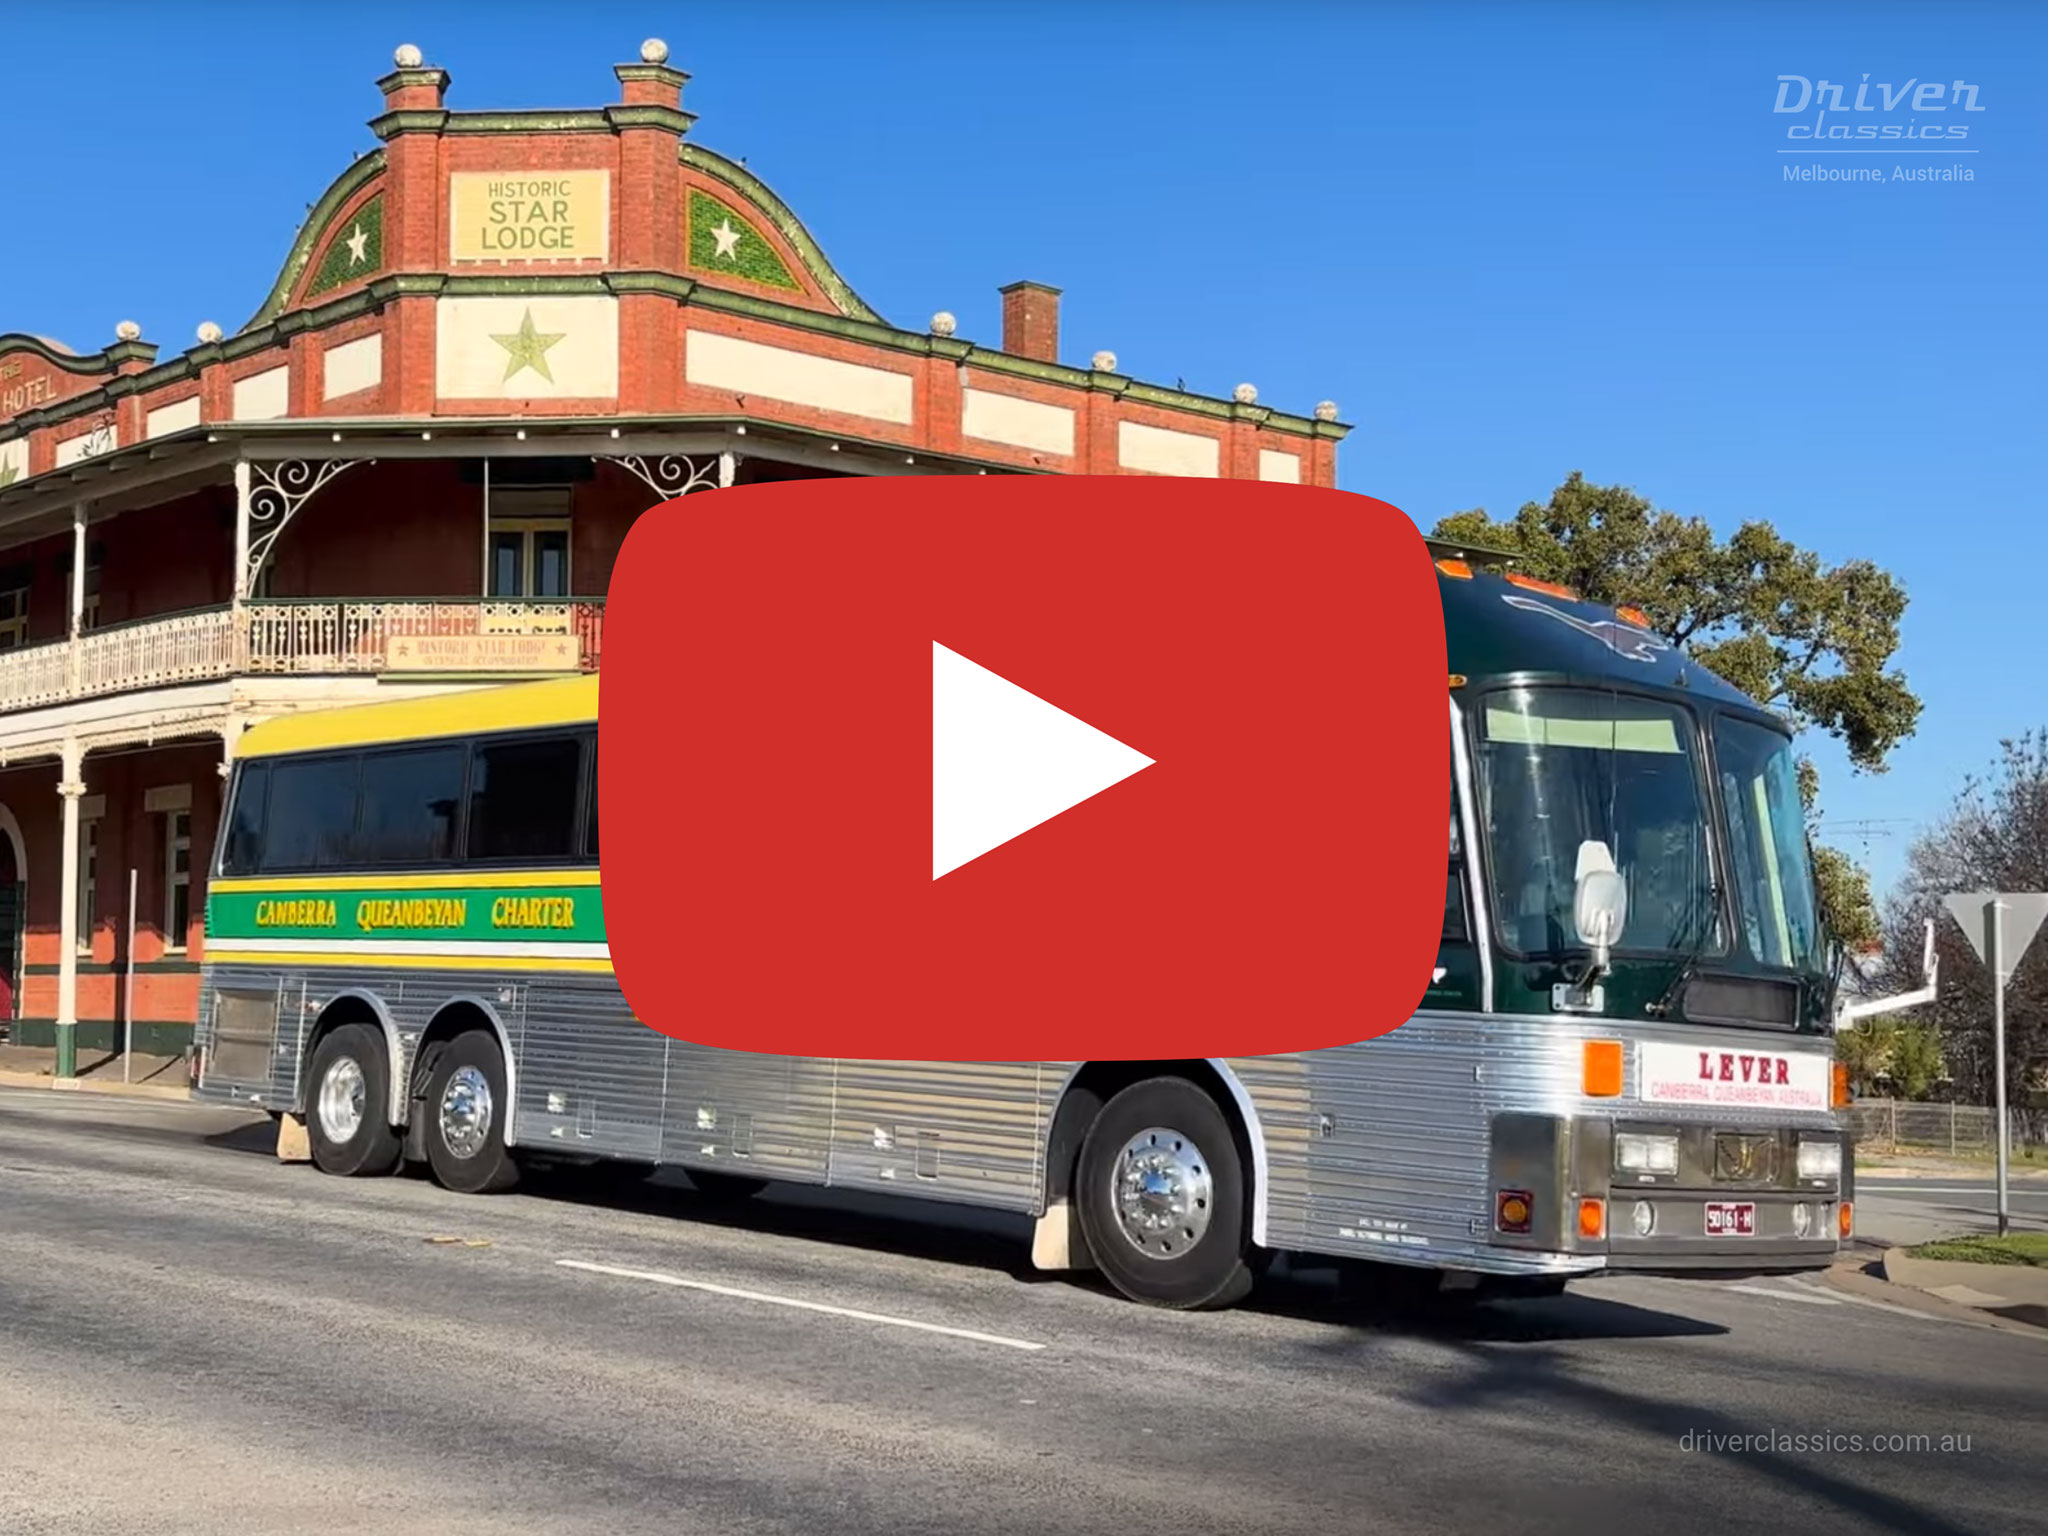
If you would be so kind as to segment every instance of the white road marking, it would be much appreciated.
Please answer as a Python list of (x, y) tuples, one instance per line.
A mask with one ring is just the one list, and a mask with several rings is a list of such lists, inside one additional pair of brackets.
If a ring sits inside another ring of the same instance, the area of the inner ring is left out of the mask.
[(976, 1331), (713, 1284), (658, 1272), (637, 1270), (565, 1259), (556, 1261), (559, 1267), (700, 1291), (716, 1295), (832, 1315), (855, 1320), (900, 1327), (1026, 1351), (1039, 1351), (1047, 1347), (1043, 1344)]
[(1735, 1283), (1722, 1286), (1726, 1291), (1833, 1307), (1842, 1303), (1836, 1298), (1796, 1292), (1779, 1287)]
[[(1830, 1289), (1828, 1298), (1834, 1301), (1889, 1313), (1938, 1322), (1950, 1322), (1969, 1321), (1941, 1316), (1903, 1305), (1880, 1301), (1847, 1292)], [(1789, 1280), (1787, 1284), (1796, 1284), (1804, 1288), (1817, 1290), (1825, 1281)]]

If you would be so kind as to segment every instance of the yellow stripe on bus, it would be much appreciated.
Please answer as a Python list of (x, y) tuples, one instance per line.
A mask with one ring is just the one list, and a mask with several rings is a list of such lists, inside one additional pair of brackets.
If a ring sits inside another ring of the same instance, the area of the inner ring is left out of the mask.
[(439, 693), (428, 697), (305, 711), (254, 725), (235, 743), (235, 756), (244, 758), (558, 726), (594, 724), (598, 714), (598, 677), (594, 675)]
[(593, 887), (600, 884), (598, 869), (585, 867), (551, 871), (523, 870), (480, 871), (467, 870), (433, 874), (347, 875), (256, 878), (219, 878), (210, 883), (209, 890), (224, 893), (259, 893), (434, 888), (462, 888)]
[(477, 954), (409, 954), (322, 952), (318, 953), (258, 952), (208, 949), (205, 958), (207, 965), (237, 965), (268, 968), (293, 967), (327, 969), (390, 968), (507, 971), (512, 970), (612, 974), (613, 964), (607, 959), (565, 959)]

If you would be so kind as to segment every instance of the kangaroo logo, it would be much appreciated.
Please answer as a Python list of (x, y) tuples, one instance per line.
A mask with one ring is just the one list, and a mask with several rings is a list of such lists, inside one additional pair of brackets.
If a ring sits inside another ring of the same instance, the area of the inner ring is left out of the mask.
[(1614, 620), (1587, 620), (1533, 599), (1515, 595), (1503, 595), (1503, 601), (1519, 609), (1549, 616), (1599, 641), (1624, 659), (1653, 664), (1658, 655), (1671, 649), (1670, 643), (1660, 637)]

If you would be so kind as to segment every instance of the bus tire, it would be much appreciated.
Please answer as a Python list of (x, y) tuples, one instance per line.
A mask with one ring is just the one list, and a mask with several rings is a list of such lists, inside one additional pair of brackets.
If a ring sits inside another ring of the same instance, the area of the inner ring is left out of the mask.
[(401, 1136), (386, 1120), (389, 1101), (389, 1064), (385, 1037), (379, 1029), (363, 1022), (344, 1023), (323, 1036), (313, 1054), (307, 1077), (306, 1120), (311, 1159), (322, 1172), (342, 1176), (377, 1176), (394, 1172), (402, 1156)]
[(686, 1173), (694, 1190), (706, 1203), (716, 1205), (735, 1205), (743, 1203), (764, 1191), (770, 1181), (762, 1178), (719, 1171), (685, 1168)]
[(489, 1032), (473, 1029), (448, 1042), (435, 1063), (420, 1110), (424, 1115), (423, 1140), (432, 1174), (443, 1187), (464, 1194), (494, 1193), (509, 1189), (518, 1181), (519, 1169), (502, 1131), (507, 1106), (503, 1058), (495, 1039)]
[(1089, 1249), (1104, 1275), (1127, 1297), (1148, 1305), (1187, 1310), (1226, 1307), (1248, 1295), (1256, 1278), (1248, 1259), (1249, 1221), (1243, 1165), (1233, 1127), (1214, 1100), (1196, 1084), (1177, 1076), (1143, 1080), (1114, 1095), (1091, 1124), (1080, 1149), (1075, 1190), (1078, 1215)]

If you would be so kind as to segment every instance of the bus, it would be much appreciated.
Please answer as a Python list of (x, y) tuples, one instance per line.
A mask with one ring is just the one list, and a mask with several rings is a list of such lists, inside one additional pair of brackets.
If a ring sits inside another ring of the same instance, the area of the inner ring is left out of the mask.
[(497, 1192), (547, 1164), (681, 1170), (709, 1199), (741, 1200), (779, 1180), (994, 1208), (1031, 1217), (1031, 1262), (1042, 1269), (1095, 1269), (1130, 1299), (1173, 1308), (1223, 1307), (1247, 1295), (1266, 1260), (1413, 1266), (1447, 1289), (1554, 1294), (1571, 1278), (1623, 1272), (1724, 1276), (1817, 1269), (1833, 1263), (1852, 1233), (1853, 1165), (1830, 1048), (1839, 965), (1819, 919), (1792, 742), (1782, 722), (1658, 637), (1644, 618), (1434, 544), (1448, 647), (1446, 738), (1388, 749), (1446, 752), (1449, 791), (1442, 945), (1415, 1015), (1392, 1033), (1331, 1049), (1246, 1059), (919, 1062), (774, 1056), (700, 1047), (638, 1023), (612, 974), (599, 887), (597, 678), (549, 680), (297, 714), (254, 725), (237, 744), (208, 891), (196, 1096), (271, 1111), (324, 1173), (370, 1177), (420, 1163), (453, 1192)]

